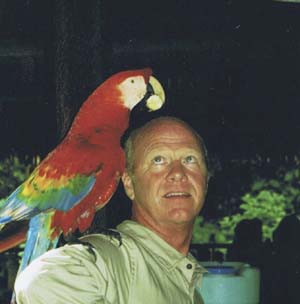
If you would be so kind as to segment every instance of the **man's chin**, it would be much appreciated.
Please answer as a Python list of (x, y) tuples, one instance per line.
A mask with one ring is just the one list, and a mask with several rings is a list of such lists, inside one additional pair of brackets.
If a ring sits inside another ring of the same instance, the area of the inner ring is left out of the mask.
[(175, 224), (181, 224), (181, 225), (193, 223), (196, 216), (190, 209), (182, 208), (175, 208), (169, 211), (169, 220)]

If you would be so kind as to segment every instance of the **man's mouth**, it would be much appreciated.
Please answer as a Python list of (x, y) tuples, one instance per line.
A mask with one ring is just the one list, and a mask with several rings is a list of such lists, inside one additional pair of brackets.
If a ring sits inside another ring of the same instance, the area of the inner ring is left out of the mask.
[(164, 197), (167, 198), (172, 198), (177, 197), (186, 198), (192, 196), (189, 193), (185, 192), (169, 192), (165, 194)]

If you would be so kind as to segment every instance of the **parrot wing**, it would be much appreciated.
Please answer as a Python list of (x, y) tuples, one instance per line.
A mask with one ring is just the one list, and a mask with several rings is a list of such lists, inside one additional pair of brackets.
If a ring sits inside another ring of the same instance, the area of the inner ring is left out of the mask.
[(59, 170), (47, 162), (46, 169), (43, 163), (35, 169), (27, 180), (22, 184), (9, 196), (5, 202), (5, 206), (2, 207), (0, 213), (0, 224), (4, 224), (11, 221), (16, 220), (28, 219), (41, 212), (53, 209), (64, 211), (66, 211), (70, 209), (79, 202), (90, 192), (94, 185), (96, 180), (94, 174), (87, 175), (76, 173), (69, 175), (56, 173), (56, 177), (47, 176), (47, 170), (56, 172)]

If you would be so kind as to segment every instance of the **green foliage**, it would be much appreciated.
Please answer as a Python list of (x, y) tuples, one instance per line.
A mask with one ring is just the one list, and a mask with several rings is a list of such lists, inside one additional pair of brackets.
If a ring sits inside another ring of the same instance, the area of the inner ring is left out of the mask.
[[(3, 199), (0, 199), (0, 206), (5, 203), (5, 198), (25, 180), (29, 175), (34, 168), (40, 161), (39, 157), (30, 158), (26, 157), (22, 159), (15, 155), (12, 155), (8, 157), (0, 160), (0, 197)], [(1, 254), (1, 266), (3, 271), (0, 275), (0, 279), (2, 283), (0, 287), (0, 296), (1, 300), (3, 299), (3, 295), (10, 292), (9, 290), (11, 287), (9, 282), (14, 278), (17, 265), (20, 260), (23, 253), (24, 248), (24, 244), (21, 244), (17, 249), (13, 249), (7, 252)]]
[[(29, 175), (34, 168), (39, 164), (40, 160), (39, 156), (31, 158), (27, 157), (22, 159), (15, 155), (11, 155), (6, 158), (0, 160), (0, 207), (1, 209), (1, 204), (5, 204), (5, 198), (25, 180)], [(22, 250), (24, 246), (20, 245), (21, 255), (23, 250)]]
[(34, 168), (38, 165), (40, 161), (40, 157), (38, 156), (32, 158), (26, 157), (22, 161), (17, 155), (12, 155), (8, 157), (0, 160), (0, 209), (6, 200), (6, 197), (24, 181), (29, 175)]
[(2, 199), (9, 195), (17, 186), (26, 179), (33, 169), (40, 161), (39, 157), (35, 157), (31, 159), (27, 157), (22, 161), (17, 155), (12, 155), (8, 157), (0, 160), (0, 196)]
[(300, 169), (296, 168), (291, 169), (281, 168), (274, 174), (274, 178), (266, 178), (256, 177), (249, 191), (240, 197), (241, 202), (238, 213), (221, 218), (213, 222), (205, 222), (201, 215), (197, 219), (194, 228), (193, 243), (206, 243), (213, 239), (219, 243), (225, 243), (233, 241), (234, 229), (239, 222), (244, 219), (250, 219), (257, 218), (261, 220), (263, 224), (263, 239), (272, 239), (273, 232), (283, 217), (294, 212), (300, 212)]
[[(196, 219), (194, 226), (193, 233), (193, 243), (210, 243), (214, 237), (215, 236), (216, 236), (220, 237), (221, 235), (219, 232), (218, 234), (219, 230), (218, 223), (212, 222), (205, 222), (204, 218), (202, 216), (198, 216)], [(219, 240), (219, 239), (215, 241), (223, 242)]]

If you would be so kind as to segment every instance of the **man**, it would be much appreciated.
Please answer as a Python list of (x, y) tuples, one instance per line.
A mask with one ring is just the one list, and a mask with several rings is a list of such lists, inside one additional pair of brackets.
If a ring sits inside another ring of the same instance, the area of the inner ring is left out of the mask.
[(119, 233), (119, 238), (98, 234), (86, 236), (81, 239), (81, 244), (69, 245), (50, 251), (32, 263), (19, 275), (15, 286), (18, 303), (129, 303), (163, 304), (168, 303), (203, 303), (201, 296), (194, 290), (200, 282), (204, 270), (188, 252), (191, 239), (194, 220), (202, 208), (207, 190), (208, 178), (208, 169), (204, 144), (195, 131), (182, 121), (172, 117), (163, 117), (151, 121), (131, 135), (126, 144), (127, 167), (122, 179), (126, 193), (132, 201), (132, 219), (119, 225), (115, 234)]

